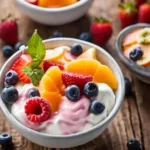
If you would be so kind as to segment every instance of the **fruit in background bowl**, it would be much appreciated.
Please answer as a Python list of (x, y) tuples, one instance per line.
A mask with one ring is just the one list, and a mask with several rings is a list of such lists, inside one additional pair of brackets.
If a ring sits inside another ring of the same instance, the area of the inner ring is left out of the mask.
[(124, 55), (129, 59), (133, 61), (139, 65), (142, 66), (149, 67), (150, 65), (150, 57), (149, 59), (150, 51), (149, 52), (150, 44), (150, 28), (139, 28), (134, 30), (125, 37), (122, 44), (123, 50)]

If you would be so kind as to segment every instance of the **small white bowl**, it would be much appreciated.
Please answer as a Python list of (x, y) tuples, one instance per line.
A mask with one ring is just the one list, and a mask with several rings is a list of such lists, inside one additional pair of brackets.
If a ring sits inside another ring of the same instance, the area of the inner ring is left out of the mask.
[(92, 4), (93, 0), (81, 0), (78, 2), (69, 6), (64, 7), (60, 8), (45, 8), (34, 5), (33, 5), (29, 3), (24, 0), (16, 0), (17, 4), (20, 9), (21, 12), (26, 15), (33, 20), (40, 23), (48, 25), (62, 25), (68, 23), (69, 23), (78, 19), (81, 17), (88, 11)]
[[(101, 134), (108, 126), (112, 121), (116, 115), (119, 109), (124, 97), (124, 79), (121, 71), (118, 65), (111, 55), (109, 54), (103, 49), (91, 43), (86, 42), (79, 40), (68, 38), (58, 38), (56, 39), (50, 39), (43, 41), (45, 45), (46, 49), (55, 48), (53, 47), (63, 46), (65, 45), (70, 46), (75, 43), (77, 43), (81, 44), (84, 49), (88, 49), (92, 47), (96, 48), (97, 52), (97, 58), (101, 63), (106, 65), (112, 70), (115, 75), (118, 82), (118, 88), (115, 93), (116, 97), (116, 102), (114, 107), (108, 116), (101, 122), (92, 128), (90, 130), (69, 135), (63, 135), (57, 136), (38, 132), (31, 129), (25, 126), (18, 121), (13, 117), (5, 103), (0, 99), (0, 105), (4, 113), (8, 119), (16, 129), (20, 133), (25, 137), (31, 141), (35, 143), (46, 147), (59, 148), (66, 148), (78, 146), (86, 143), (92, 140)], [(4, 65), (1, 70), (0, 75), (0, 90), (2, 90), (3, 86), (4, 78), (6, 73), (19, 56), (24, 52), (20, 50), (10, 58), (9, 59)]]

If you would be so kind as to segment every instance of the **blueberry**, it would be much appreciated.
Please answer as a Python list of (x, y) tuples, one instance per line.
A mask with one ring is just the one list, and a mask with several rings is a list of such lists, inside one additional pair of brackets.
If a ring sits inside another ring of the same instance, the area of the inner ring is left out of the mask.
[(51, 38), (56, 38), (63, 37), (63, 33), (58, 31), (54, 31), (52, 34)]
[(80, 96), (80, 91), (79, 87), (75, 85), (70, 85), (72, 86), (68, 86), (65, 91), (66, 96), (69, 100), (74, 102), (79, 100)]
[(125, 96), (127, 97), (131, 96), (133, 92), (132, 89), (132, 85), (130, 81), (127, 77), (124, 77), (125, 83)]
[(40, 96), (40, 94), (38, 90), (36, 89), (31, 89), (28, 94), (29, 99), (30, 98), (33, 97)]
[(90, 112), (96, 115), (101, 114), (105, 109), (105, 105), (101, 102), (97, 100), (93, 100), (95, 101), (92, 101), (90, 108)]
[(4, 134), (0, 134), (0, 144), (3, 145), (8, 145), (12, 143), (12, 136), (6, 133), (2, 133)]
[(90, 34), (86, 32), (85, 32), (81, 34), (80, 33), (79, 39), (84, 41), (91, 42), (92, 40), (92, 38)]
[(127, 143), (128, 150), (141, 150), (141, 146), (139, 141), (136, 139), (130, 139)]
[(20, 42), (19, 42), (15, 44), (15, 50), (18, 51), (21, 46), (24, 45), (26, 45)]
[(8, 58), (9, 57), (14, 53), (14, 51), (13, 47), (9, 45), (5, 45), (2, 49), (2, 50), (4, 57)]
[(89, 83), (85, 84), (84, 88), (84, 92), (87, 97), (91, 98), (92, 97), (96, 97), (97, 96), (99, 91), (98, 88), (97, 84), (93, 82), (87, 82)]
[(5, 76), (5, 80), (8, 85), (15, 85), (18, 81), (19, 77), (18, 79), (18, 75), (15, 71), (11, 70), (7, 72)]
[(71, 50), (71, 54), (76, 56), (80, 56), (78, 55), (82, 54), (83, 50), (82, 46), (79, 44), (76, 43), (72, 45)]
[(133, 48), (133, 52), (132, 50), (129, 55), (131, 60), (136, 61), (140, 59), (143, 55), (143, 52), (141, 48), (139, 47), (134, 49)]
[(7, 86), (9, 87), (5, 87), (2, 91), (1, 97), (3, 101), (9, 104), (13, 104), (16, 100), (17, 102), (18, 97), (18, 93), (17, 89), (13, 86)]

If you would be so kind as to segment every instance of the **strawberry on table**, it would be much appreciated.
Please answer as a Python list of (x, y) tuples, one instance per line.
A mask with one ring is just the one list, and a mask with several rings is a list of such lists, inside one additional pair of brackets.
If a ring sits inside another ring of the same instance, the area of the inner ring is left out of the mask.
[(90, 31), (93, 38), (96, 43), (97, 44), (101, 46), (103, 46), (108, 41), (111, 36), (113, 31), (111, 23), (107, 20), (101, 17), (102, 18), (99, 18), (95, 17), (94, 21), (91, 26)]
[(146, 0), (135, 0), (136, 8), (139, 8), (142, 4), (146, 2)]
[(30, 83), (30, 79), (23, 70), (23, 68), (29, 65), (32, 61), (31, 57), (29, 56), (31, 55), (26, 54), (22, 54), (17, 60), (14, 64), (11, 69), (12, 70), (16, 71), (18, 74), (19, 80), (25, 83)]
[(137, 10), (134, 4), (135, 3), (129, 2), (121, 4), (119, 6), (120, 9), (119, 10), (119, 17), (122, 29), (123, 28), (124, 28), (130, 25), (137, 23), (137, 19), (138, 15)]
[(62, 78), (63, 82), (64, 83), (66, 87), (72, 85), (76, 85), (81, 89), (79, 90), (83, 90), (84, 85), (88, 82), (91, 81), (92, 81), (92, 76), (91, 75), (87, 75), (76, 73), (67, 72), (63, 72), (62, 74)]
[(6, 21), (2, 21), (0, 24), (0, 38), (4, 41), (8, 43), (13, 45), (17, 43), (18, 41), (18, 26), (15, 20), (5, 20)]
[(150, 0), (147, 2), (149, 3), (146, 3), (142, 4), (139, 8), (139, 18), (138, 22), (143, 23), (150, 23)]

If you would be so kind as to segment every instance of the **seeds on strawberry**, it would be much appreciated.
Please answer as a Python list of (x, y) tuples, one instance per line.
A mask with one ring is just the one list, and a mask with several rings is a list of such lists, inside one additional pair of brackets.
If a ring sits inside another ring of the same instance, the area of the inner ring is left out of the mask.
[(62, 74), (62, 78), (63, 82), (65, 85), (67, 87), (71, 85), (77, 85), (80, 89), (82, 91), (84, 86), (87, 82), (92, 81), (92, 76), (88, 75), (81, 74), (68, 72), (63, 72)]
[(29, 120), (32, 122), (36, 123), (40, 123), (45, 121), (50, 118), (51, 113), (51, 109), (49, 103), (47, 101), (40, 97), (33, 97), (29, 99), (26, 103), (24, 108), (28, 119)]

